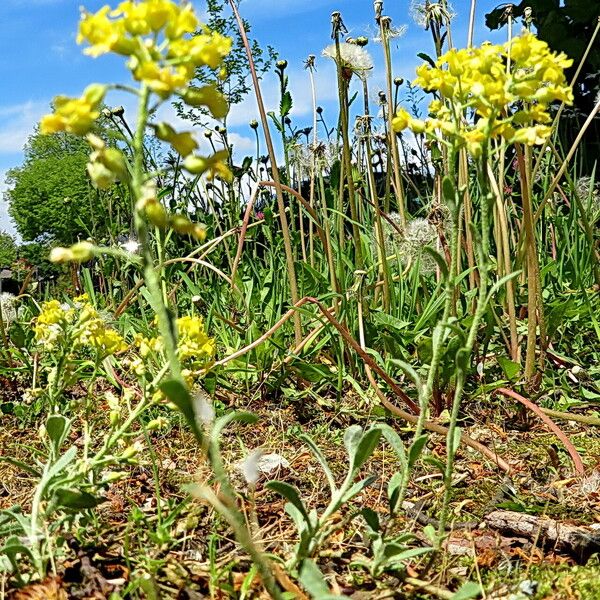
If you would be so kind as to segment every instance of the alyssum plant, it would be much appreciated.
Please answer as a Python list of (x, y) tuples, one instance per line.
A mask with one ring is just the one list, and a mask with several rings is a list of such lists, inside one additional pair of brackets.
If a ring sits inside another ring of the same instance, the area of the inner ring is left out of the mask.
[[(130, 434), (133, 426), (150, 406), (170, 400), (182, 410), (205, 451), (221, 489), (221, 495), (209, 497), (230, 522), (238, 538), (259, 568), (264, 584), (276, 598), (280, 596), (265, 558), (256, 550), (227, 479), (218, 448), (218, 435), (226, 424), (235, 419), (252, 420), (248, 415), (231, 414), (213, 422), (210, 408), (194, 406), (190, 390), (200, 373), (205, 372), (215, 349), (199, 317), (173, 318), (167, 305), (161, 265), (165, 238), (174, 232), (204, 240), (206, 230), (183, 214), (169, 214), (159, 199), (156, 180), (159, 173), (146, 171), (144, 141), (149, 129), (181, 155), (185, 169), (192, 174), (231, 180), (226, 153), (219, 151), (206, 157), (197, 153), (198, 145), (191, 132), (177, 132), (169, 123), (151, 123), (150, 114), (175, 96), (190, 106), (207, 108), (215, 118), (224, 117), (228, 109), (226, 101), (213, 84), (195, 88), (189, 85), (198, 67), (217, 69), (230, 50), (232, 40), (201, 26), (191, 4), (179, 5), (169, 0), (124, 1), (114, 10), (107, 6), (92, 14), (84, 12), (79, 28), (78, 41), (89, 45), (86, 53), (96, 57), (110, 52), (127, 57), (127, 65), (138, 87), (94, 84), (88, 87), (80, 98), (56, 97), (53, 113), (42, 118), (41, 130), (45, 135), (63, 131), (87, 138), (92, 149), (88, 170), (93, 185), (104, 190), (118, 181), (127, 185), (133, 201), (134, 230), (139, 243), (139, 255), (134, 256), (119, 249), (98, 247), (91, 241), (80, 242), (69, 248), (55, 248), (50, 256), (53, 261), (83, 263), (104, 252), (134, 263), (141, 270), (150, 304), (156, 316), (160, 336), (150, 338), (136, 337), (137, 352), (127, 361), (133, 373), (140, 376), (142, 394), (123, 419), (116, 402), (111, 430), (96, 450), (97, 440), (86, 441), (85, 456), (77, 460), (78, 450), (74, 445), (61, 453), (71, 422), (55, 412), (62, 405), (61, 392), (73, 379), (73, 352), (79, 340), (91, 347), (102, 360), (123, 349), (124, 342), (116, 332), (103, 326), (97, 315), (75, 303), (66, 309), (54, 300), (44, 305), (36, 325), (40, 338), (52, 339), (49, 353), (56, 352), (46, 383), (47, 410), (51, 413), (44, 428), (50, 441), (47, 462), (29, 471), (38, 481), (29, 518), (16, 510), (5, 513), (2, 519), (2, 534), (22, 531), (26, 536), (9, 538), (2, 551), (18, 574), (20, 559), (28, 555), (41, 578), (55, 548), (53, 541), (64, 532), (67, 514), (89, 510), (100, 501), (93, 495), (105, 485), (98, 479), (112, 446)], [(121, 145), (110, 146), (93, 131), (108, 90), (119, 89), (133, 94), (138, 100), (137, 124), (131, 139), (124, 138)], [(120, 457), (127, 462), (139, 449), (131, 448)]]
[[(426, 120), (416, 119), (402, 109), (398, 110), (392, 125), (397, 133), (409, 128), (416, 136), (424, 136), (439, 148), (446, 161), (445, 175), (442, 182), (443, 198), (450, 210), (453, 222), (450, 265), (438, 256), (438, 262), (445, 278), (445, 300), (443, 314), (433, 333), (433, 348), (428, 377), (420, 392), (422, 398), (420, 420), (416, 436), (420, 436), (430, 403), (441, 356), (452, 334), (459, 336), (460, 344), (455, 359), (454, 392), (447, 443), (447, 459), (444, 477), (446, 490), (440, 521), (440, 534), (445, 529), (451, 492), (451, 480), (455, 455), (460, 441), (460, 431), (457, 421), (467, 373), (479, 330), (489, 301), (500, 288), (519, 273), (508, 274), (496, 281), (490, 265), (490, 246), (491, 212), (495, 197), (491, 180), (491, 163), (503, 144), (514, 144), (518, 153), (523, 146), (543, 145), (552, 132), (549, 106), (556, 101), (572, 103), (573, 93), (563, 73), (573, 62), (564, 55), (551, 52), (546, 43), (527, 32), (504, 45), (485, 44), (480, 47), (449, 51), (432, 64), (424, 64), (418, 68), (414, 84), (435, 95)], [(459, 153), (466, 150), (476, 170), (476, 186), (471, 195), (479, 197), (478, 216), (469, 225), (473, 230), (480, 283), (474, 313), (465, 328), (457, 318), (456, 305), (461, 250), (457, 241), (466, 186), (459, 186), (457, 177)]]

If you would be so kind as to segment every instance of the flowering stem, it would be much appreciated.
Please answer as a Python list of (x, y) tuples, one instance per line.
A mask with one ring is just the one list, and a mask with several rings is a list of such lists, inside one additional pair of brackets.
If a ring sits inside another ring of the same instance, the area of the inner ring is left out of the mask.
[[(236, 19), (246, 52), (250, 69), (258, 107), (272, 169), (272, 175), (275, 186), (279, 215), (282, 231), (292, 304), (296, 304), (299, 298), (295, 267), (295, 259), (290, 236), (279, 172), (275, 153), (263, 100), (259, 81), (255, 67), (251, 48), (247, 36), (245, 27), (238, 10), (235, 0), (228, 0)], [(301, 314), (297, 311), (294, 315), (295, 344), (299, 344), (302, 340)]]
[(489, 272), (489, 248), (490, 244), (489, 229), (489, 215), (490, 205), (493, 197), (489, 190), (489, 183), (487, 177), (487, 149), (477, 163), (477, 171), (481, 197), (480, 211), (481, 215), (480, 230), (477, 243), (478, 267), (480, 278), (478, 300), (465, 345), (458, 351), (462, 356), (457, 355), (457, 371), (456, 382), (447, 436), (447, 456), (444, 477), (444, 495), (439, 523), (438, 538), (440, 544), (445, 531), (448, 518), (450, 500), (452, 496), (452, 477), (455, 457), (458, 446), (456, 440), (458, 416), (464, 388), (466, 373), (466, 369), (472, 354), (480, 324), (485, 314), (487, 303)]
[(162, 293), (160, 281), (160, 274), (156, 273), (148, 228), (144, 213), (142, 188), (145, 182), (144, 163), (144, 139), (148, 118), (148, 105), (150, 94), (149, 88), (144, 84), (140, 88), (137, 128), (133, 140), (133, 150), (134, 156), (132, 180), (132, 190), (136, 203), (134, 213), (134, 223), (138, 239), (140, 243), (143, 271), (147, 288), (150, 294), (150, 304), (158, 319), (158, 326), (163, 339), (172, 377), (182, 383), (181, 369), (177, 355), (175, 335), (172, 326), (172, 321)]

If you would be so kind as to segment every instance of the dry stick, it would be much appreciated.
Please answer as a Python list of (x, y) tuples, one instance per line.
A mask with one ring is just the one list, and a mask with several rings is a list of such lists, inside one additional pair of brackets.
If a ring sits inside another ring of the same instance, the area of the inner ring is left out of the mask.
[[(329, 228), (324, 228), (320, 225), (318, 215), (313, 206), (308, 202), (296, 191), (282, 184), (281, 188), (297, 199), (312, 217), (311, 224), (314, 221), (315, 228), (324, 248), (329, 268), (332, 289), (338, 293), (340, 287), (335, 275), (335, 264), (328, 232)], [(273, 182), (263, 181), (259, 181), (258, 185), (270, 187), (274, 186)]]
[(534, 225), (538, 221), (542, 213), (546, 203), (552, 195), (563, 176), (579, 145), (584, 135), (596, 116), (600, 113), (600, 98), (599, 98), (594, 108), (584, 123), (560, 168), (548, 189), (541, 202), (539, 207), (534, 216)]
[[(509, 227), (508, 208), (504, 192), (505, 186), (505, 175), (506, 147), (505, 140), (500, 141), (500, 152), (498, 168), (498, 183), (495, 178), (490, 164), (487, 165), (489, 179), (494, 193), (496, 197), (495, 208), (496, 219), (495, 224), (498, 270), (500, 277), (512, 273), (511, 256), (509, 238)], [(506, 284), (506, 309), (508, 313), (510, 337), (510, 343), (508, 350), (513, 361), (520, 362), (520, 353), (516, 314), (516, 294), (515, 281), (511, 278)], [(508, 44), (512, 45), (513, 33), (513, 26), (512, 7), (506, 7), (508, 30)], [(510, 75), (511, 67), (510, 52), (507, 59), (506, 72)]]
[(559, 439), (563, 444), (571, 457), (578, 475), (585, 475), (585, 469), (582, 460), (575, 447), (562, 430), (535, 404), (518, 393), (506, 388), (497, 388), (496, 392), (516, 400), (534, 412), (549, 428)]
[[(275, 152), (271, 136), (259, 81), (256, 71), (253, 57), (244, 24), (234, 0), (228, 0), (236, 19), (246, 52), (263, 129), (272, 169), (272, 174), (277, 200), (285, 251), (292, 303), (295, 305), (299, 299), (293, 252), (292, 249), (288, 224), (285, 212), (285, 207), (279, 172), (277, 165)], [(296, 343), (300, 343), (302, 338), (301, 317), (300, 312), (294, 312), (294, 328)]]
[(558, 411), (553, 410), (549, 409), (541, 408), (540, 410), (545, 414), (552, 418), (569, 421), (577, 422), (589, 425), (596, 426), (600, 426), (600, 418), (590, 416)]
[(242, 295), (242, 293), (238, 287), (234, 284), (233, 279), (228, 276), (223, 272), (215, 266), (208, 262), (197, 258), (183, 257), (178, 258), (170, 259), (160, 264), (161, 268), (168, 265), (183, 262), (187, 262), (203, 266), (213, 271), (231, 285), (232, 289)]
[[(281, 183), (281, 188), (288, 193), (296, 198), (311, 216), (314, 221), (317, 232), (326, 249), (327, 249), (327, 243), (324, 230), (318, 221), (318, 216), (316, 212), (309, 202), (306, 201), (299, 192)], [(267, 187), (275, 187), (274, 182), (264, 181), (259, 181), (257, 185)]]
[[(313, 115), (313, 145), (311, 154), (310, 177), (310, 195), (309, 200), (310, 206), (314, 208), (315, 190), (315, 180), (317, 164), (316, 155), (318, 143), (317, 116), (317, 104), (316, 87), (314, 75), (314, 54), (307, 62), (307, 67), (309, 74), (311, 88), (311, 92)], [(313, 223), (309, 221), (309, 248), (310, 264), (312, 268), (315, 265), (314, 254)]]
[[(528, 385), (531, 385), (535, 374), (538, 318), (538, 301), (537, 258), (536, 241), (534, 228), (533, 209), (530, 193), (531, 189), (525, 162), (526, 160), (520, 145), (516, 144), (516, 149), (523, 208), (523, 220), (521, 234), (526, 246), (527, 283), (528, 287), (528, 323), (526, 349), (525, 370), (524, 374)], [(543, 343), (540, 339), (540, 349)]]
[(411, 577), (405, 577), (404, 581), (414, 587), (420, 589), (441, 599), (442, 600), (452, 600), (456, 594), (454, 593), (434, 585), (432, 583), (421, 580), (417, 578)]
[(232, 286), (235, 279), (242, 252), (249, 221), (257, 196), (259, 185), (257, 184), (254, 189), (247, 205), (240, 233), (237, 251), (232, 268), (231, 276)]
[(471, 0), (470, 14), (469, 19), (469, 24), (467, 41), (467, 45), (469, 48), (473, 45), (476, 8), (477, 0)]
[[(373, 370), (379, 375), (413, 412), (418, 413), (418, 407), (412, 400), (399, 386), (361, 347), (351, 335), (345, 326), (339, 323), (330, 313), (330, 309), (325, 308), (319, 300), (308, 296), (301, 299), (289, 310), (282, 316), (278, 322), (260, 337), (250, 344), (221, 360), (214, 363), (213, 367), (222, 366), (235, 359), (245, 354), (265, 341), (287, 321), (293, 314), (296, 310), (306, 304), (315, 304), (326, 319), (335, 327), (342, 337)], [(298, 343), (301, 344), (303, 340)]]
[(365, 200), (375, 208), (375, 229), (377, 244), (377, 249), (378, 261), (380, 262), (379, 273), (383, 280), (384, 310), (389, 310), (390, 306), (390, 271), (387, 259), (380, 205), (377, 189), (373, 166), (373, 155), (371, 143), (371, 136), (372, 130), (371, 126), (368, 91), (367, 80), (363, 78), (364, 108), (366, 120), (366, 126), (367, 134), (364, 142), (366, 157), (366, 166), (368, 185), (371, 197), (371, 201)]
[(362, 269), (363, 261), (362, 243), (358, 223), (359, 219), (356, 201), (356, 192), (353, 175), (352, 164), (352, 154), (349, 135), (349, 114), (348, 93), (350, 79), (345, 78), (341, 56), (340, 43), (340, 35), (343, 25), (340, 13), (336, 11), (332, 15), (333, 36), (336, 49), (336, 64), (340, 113), (340, 123), (342, 142), (343, 166), (343, 174), (340, 178), (340, 238), (344, 238), (343, 219), (343, 196), (344, 186), (342, 182), (346, 181), (352, 224), (352, 228), (355, 245), (355, 256), (357, 267)]
[[(600, 256), (594, 240), (594, 230), (587, 217), (586, 210), (582, 203), (582, 200), (568, 171), (565, 171), (565, 177), (574, 192), (573, 195), (579, 214), (579, 222), (587, 239), (592, 253), (595, 258), (593, 265), (594, 277), (596, 284), (600, 285)], [(561, 158), (554, 144), (550, 142), (549, 146), (559, 162)], [(558, 187), (559, 192), (565, 199), (565, 195), (559, 184)]]

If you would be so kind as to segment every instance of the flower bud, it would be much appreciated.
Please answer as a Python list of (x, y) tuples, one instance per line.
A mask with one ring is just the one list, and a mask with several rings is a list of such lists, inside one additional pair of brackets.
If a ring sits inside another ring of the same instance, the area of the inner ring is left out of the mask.
[(148, 431), (154, 431), (158, 430), (163, 429), (167, 426), (168, 422), (165, 417), (159, 417), (152, 420), (145, 426)]
[(188, 218), (182, 215), (171, 215), (169, 222), (171, 228), (181, 235), (189, 234), (193, 226), (193, 225)]
[(159, 201), (155, 199), (151, 199), (146, 202), (144, 208), (145, 215), (152, 224), (161, 229), (163, 229), (167, 226), (168, 218), (166, 210)]
[(279, 71), (283, 71), (287, 68), (288, 64), (287, 60), (278, 60), (276, 64), (277, 69), (281, 70)]
[(86, 262), (92, 259), (94, 255), (94, 245), (87, 241), (83, 241), (75, 244), (70, 248), (72, 255), (72, 260), (76, 262)]
[(121, 480), (127, 477), (128, 473), (126, 472), (121, 472), (109, 471), (103, 475), (102, 479), (103, 483), (113, 483)]
[(56, 247), (51, 250), (49, 258), (51, 262), (56, 263), (64, 263), (73, 260), (73, 255), (70, 249), (62, 247)]
[(191, 173), (196, 175), (205, 173), (208, 168), (208, 161), (202, 156), (191, 155), (185, 159), (183, 164), (185, 169)]
[(259, 125), (257, 121), (255, 120), (251, 120), (249, 124), (250, 128), (254, 130), (257, 130)]

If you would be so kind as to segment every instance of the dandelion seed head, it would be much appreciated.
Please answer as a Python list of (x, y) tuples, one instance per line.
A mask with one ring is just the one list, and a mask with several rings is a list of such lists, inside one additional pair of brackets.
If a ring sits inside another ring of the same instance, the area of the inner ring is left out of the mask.
[(455, 18), (456, 13), (450, 3), (446, 1), (434, 2), (427, 0), (411, 0), (409, 12), (413, 20), (418, 26), (427, 28), (432, 21), (443, 22), (447, 23)]
[[(418, 262), (420, 271), (424, 274), (433, 272), (435, 268), (435, 261), (424, 249), (428, 246), (435, 248), (438, 242), (438, 235), (436, 227), (426, 218), (417, 218), (413, 219), (403, 226), (401, 214), (391, 213), (388, 220), (383, 221), (384, 246), (387, 257), (395, 256), (405, 268)], [(377, 243), (374, 236), (373, 243)]]
[(589, 207), (589, 218), (592, 219), (600, 213), (600, 185), (590, 177), (581, 177), (576, 182), (576, 192), (585, 207)]
[(139, 249), (140, 246), (138, 241), (134, 239), (129, 239), (127, 240), (121, 244), (122, 249), (131, 254), (132, 254), (136, 253)]
[(0, 296), (0, 301), (2, 316), (5, 325), (9, 325), (17, 319), (16, 301), (16, 297), (9, 293), (3, 292)]
[[(344, 42), (339, 44), (341, 67), (349, 70), (361, 78), (365, 78), (373, 68), (373, 61), (369, 53), (361, 46), (354, 44)], [(331, 44), (323, 50), (322, 55), (331, 59), (337, 62), (337, 50), (335, 44)]]
[(239, 463), (238, 467), (248, 485), (256, 485), (260, 477), (261, 472), (260, 467), (260, 460), (265, 453), (262, 449), (258, 448), (251, 452), (244, 460)]
[(215, 416), (215, 411), (209, 396), (202, 388), (196, 391), (193, 397), (196, 419), (199, 425), (206, 427), (210, 426), (214, 422)]

